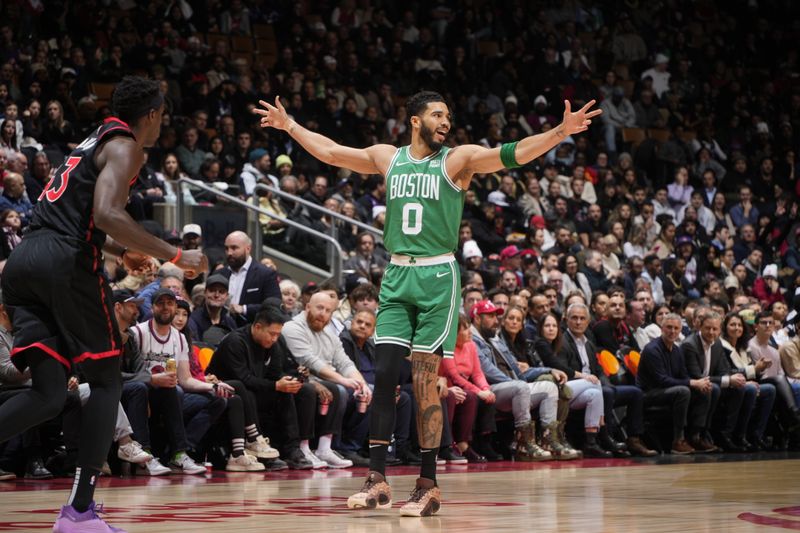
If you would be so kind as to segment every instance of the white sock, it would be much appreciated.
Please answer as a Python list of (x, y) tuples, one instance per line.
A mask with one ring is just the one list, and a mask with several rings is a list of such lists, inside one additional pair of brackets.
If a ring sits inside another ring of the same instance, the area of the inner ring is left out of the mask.
[(318, 443), (317, 452), (326, 452), (331, 450), (332, 434), (327, 434), (320, 437)]
[(310, 451), (309, 440), (305, 439), (307, 440), (301, 440), (301, 441), (299, 445), (300, 450), (305, 454), (306, 453), (310, 453)]

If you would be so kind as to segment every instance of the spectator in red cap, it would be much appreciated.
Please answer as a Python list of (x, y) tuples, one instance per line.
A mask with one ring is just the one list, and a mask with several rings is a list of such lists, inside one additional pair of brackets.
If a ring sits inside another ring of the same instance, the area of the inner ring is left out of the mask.
[(521, 252), (519, 248), (514, 245), (506, 246), (500, 253), (501, 263), (501, 272), (510, 271), (514, 273), (517, 278), (517, 287), (521, 287), (523, 284), (523, 274), (521, 269), (522, 261)]

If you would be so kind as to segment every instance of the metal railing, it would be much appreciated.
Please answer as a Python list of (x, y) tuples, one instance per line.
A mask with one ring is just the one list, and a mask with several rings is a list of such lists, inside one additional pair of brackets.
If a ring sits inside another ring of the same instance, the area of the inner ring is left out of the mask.
[[(181, 185), (185, 184), (190, 187), (203, 190), (227, 201), (232, 204), (240, 206), (252, 212), (267, 216), (297, 230), (327, 242), (330, 252), (330, 277), (337, 285), (341, 285), (344, 252), (336, 238), (294, 221), (272, 213), (256, 205), (251, 204), (239, 198), (226, 193), (210, 185), (187, 178), (179, 178), (176, 197), (176, 226), (180, 228), (184, 226), (184, 206), (183, 193)], [(258, 215), (251, 220), (252, 225), (248, 230), (256, 250), (261, 251), (262, 247), (262, 234)], [(317, 268), (296, 258), (283, 254), (283, 259), (297, 267), (305, 269), (313, 273), (320, 272)]]
[[(382, 238), (383, 231), (364, 223), (310, 201), (304, 199), (294, 194), (289, 193), (264, 183), (259, 183), (255, 185), (253, 199), (260, 193), (267, 191), (271, 193), (322, 213), (328, 216), (332, 219), (338, 220), (344, 223), (353, 225), (365, 231)], [(338, 236), (339, 226), (335, 223), (331, 223), (329, 231), (329, 235), (338, 242), (339, 234)], [(327, 258), (330, 263), (333, 260), (334, 252), (331, 246), (327, 246)]]

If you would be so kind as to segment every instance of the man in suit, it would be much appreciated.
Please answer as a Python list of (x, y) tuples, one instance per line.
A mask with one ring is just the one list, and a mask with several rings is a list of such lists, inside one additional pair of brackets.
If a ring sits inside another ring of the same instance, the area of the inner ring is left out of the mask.
[[(703, 430), (711, 399), (712, 384), (709, 378), (693, 379), (689, 377), (681, 348), (676, 343), (681, 333), (682, 318), (673, 312), (661, 319), (662, 336), (648, 343), (642, 352), (637, 377), (637, 385), (643, 389), (645, 406), (664, 406), (670, 408), (673, 424), (673, 440), (671, 448), (672, 453), (681, 455), (694, 453), (696, 451), (711, 451), (716, 447), (701, 436)], [(692, 446), (686, 440), (684, 430), (688, 422), (690, 427)]]
[[(606, 425), (600, 432), (600, 442), (605, 448), (619, 456), (634, 454), (640, 456), (655, 456), (656, 452), (646, 447), (640, 437), (644, 433), (643, 418), (643, 403), (644, 395), (641, 389), (632, 385), (613, 385), (598, 363), (596, 355), (599, 351), (592, 341), (585, 336), (590, 317), (589, 310), (585, 304), (576, 303), (569, 306), (566, 313), (567, 331), (563, 337), (561, 349), (558, 354), (558, 362), (566, 368), (560, 368), (566, 372), (568, 368), (573, 373), (577, 371), (583, 374), (591, 374), (600, 380), (603, 392)], [(626, 405), (628, 426), (627, 453), (623, 444), (614, 441), (610, 432), (603, 429), (610, 426), (613, 431), (614, 418), (613, 408)], [(578, 347), (582, 340), (582, 347)]]
[(316, 391), (314, 387), (284, 372), (284, 365), (287, 351), (281, 337), (284, 322), (288, 319), (276, 306), (267, 305), (255, 315), (253, 324), (236, 329), (223, 339), (212, 358), (206, 371), (221, 380), (240, 381), (257, 406), (262, 431), (280, 446), (285, 463), (269, 464), (271, 470), (289, 467), (295, 469), (311, 469), (312, 465), (300, 450), (301, 430), (298, 412), (307, 404), (311, 413), (309, 417), (312, 422), (316, 405)]
[(227, 266), (218, 273), (229, 279), (229, 290), (231, 301), (230, 312), (235, 318), (237, 325), (242, 326), (250, 323), (261, 308), (262, 302), (269, 297), (282, 298), (276, 272), (254, 261), (251, 256), (252, 241), (244, 232), (234, 231), (226, 237), (224, 242)]
[(726, 452), (743, 452), (747, 448), (734, 441), (734, 432), (737, 427), (746, 429), (756, 400), (756, 388), (745, 387), (747, 381), (745, 376), (734, 369), (725, 353), (719, 337), (721, 329), (721, 317), (715, 312), (707, 310), (697, 317), (696, 324), (699, 320), (699, 330), (688, 336), (681, 346), (685, 357), (686, 367), (690, 378), (698, 379), (708, 377), (713, 385), (712, 400), (706, 420), (705, 431), (709, 431), (718, 401), (724, 406), (723, 420), (717, 441)]

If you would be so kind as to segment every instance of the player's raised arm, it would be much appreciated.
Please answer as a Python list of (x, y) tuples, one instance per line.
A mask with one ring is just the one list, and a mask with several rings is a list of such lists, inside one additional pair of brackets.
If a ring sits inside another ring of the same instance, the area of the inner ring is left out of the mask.
[(394, 146), (383, 144), (360, 149), (343, 146), (320, 134), (311, 131), (298, 124), (293, 118), (289, 117), (284, 107), (280, 101), (280, 97), (276, 97), (274, 105), (262, 100), (258, 101), (264, 108), (256, 108), (253, 112), (261, 116), (261, 127), (272, 127), (286, 132), (314, 157), (330, 165), (349, 169), (362, 174), (384, 174), (396, 150)]
[(488, 173), (495, 172), (503, 168), (511, 168), (529, 163), (557, 145), (570, 135), (586, 131), (594, 118), (602, 113), (601, 109), (590, 110), (596, 102), (592, 100), (579, 110), (572, 113), (570, 102), (565, 100), (565, 109), (562, 123), (547, 132), (527, 137), (518, 142), (505, 143), (499, 147), (490, 149), (477, 145), (462, 145), (452, 151), (446, 162), (448, 173), (453, 176), (460, 175), (466, 178), (475, 173)]

